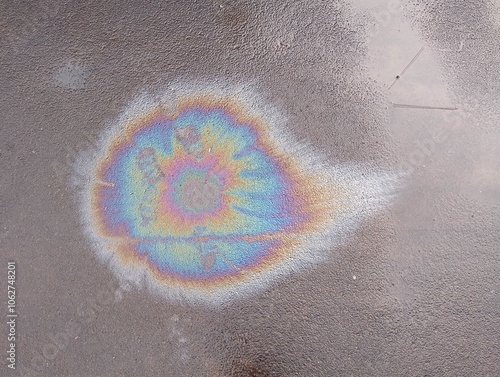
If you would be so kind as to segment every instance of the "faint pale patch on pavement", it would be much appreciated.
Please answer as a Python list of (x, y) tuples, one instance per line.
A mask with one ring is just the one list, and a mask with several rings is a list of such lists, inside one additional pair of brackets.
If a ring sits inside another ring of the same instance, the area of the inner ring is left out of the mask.
[(89, 74), (89, 67), (82, 62), (78, 60), (68, 60), (65, 65), (61, 66), (54, 72), (53, 79), (54, 85), (65, 89), (69, 89), (76, 90), (84, 88)]

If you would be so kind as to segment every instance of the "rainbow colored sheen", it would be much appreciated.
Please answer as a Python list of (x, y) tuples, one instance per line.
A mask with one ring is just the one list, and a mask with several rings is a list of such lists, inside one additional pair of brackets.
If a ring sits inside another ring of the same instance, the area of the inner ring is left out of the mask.
[(123, 132), (111, 142), (106, 155), (99, 163), (97, 171), (97, 183), (92, 188), (92, 210), (102, 235), (116, 240), (116, 250), (122, 262), (145, 266), (164, 285), (172, 284), (210, 288), (250, 279), (253, 273), (272, 268), (282, 260), (291, 257), (305, 235), (318, 230), (332, 211), (331, 193), (326, 201), (314, 188), (316, 177), (294, 167), (293, 157), (277, 149), (270, 139), (265, 122), (261, 119), (247, 115), (246, 110), (234, 103), (205, 96), (179, 102), (174, 112), (169, 113), (156, 108), (131, 121)]

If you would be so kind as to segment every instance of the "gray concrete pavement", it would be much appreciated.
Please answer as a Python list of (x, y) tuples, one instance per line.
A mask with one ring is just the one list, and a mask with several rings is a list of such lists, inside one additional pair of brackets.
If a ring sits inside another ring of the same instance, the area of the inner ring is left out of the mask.
[[(16, 371), (2, 365), (0, 376), (22, 375), (84, 377), (161, 376), (500, 376), (500, 130), (499, 126), (500, 8), (498, 1), (369, 1), (331, 2), (315, 0), (306, 2), (224, 1), (85, 1), (1, 2), (0, 35), (0, 239), (2, 275), (7, 280), (7, 260), (16, 261)], [(252, 83), (263, 98), (287, 115), (286, 127), (293, 137), (326, 155), (332, 165), (339, 163), (404, 172), (403, 185), (387, 207), (363, 222), (340, 247), (328, 248), (326, 261), (278, 278), (257, 292), (218, 308), (174, 302), (120, 282), (105, 264), (99, 262), (82, 226), (77, 189), (71, 182), (76, 157), (95, 146), (99, 137), (141, 91), (156, 92), (178, 79), (214, 81), (222, 78), (235, 83)], [(7, 337), (0, 343), (7, 352)]]

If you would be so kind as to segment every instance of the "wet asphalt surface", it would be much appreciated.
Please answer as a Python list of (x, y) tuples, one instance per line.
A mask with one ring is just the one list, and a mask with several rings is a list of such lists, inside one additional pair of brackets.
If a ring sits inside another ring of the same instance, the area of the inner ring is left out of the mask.
[[(412, 1), (377, 1), (372, 4), (317, 1), (299, 2), (159, 2), (118, 1), (2, 2), (0, 16), (0, 114), (0, 239), (2, 275), (7, 281), (7, 260), (16, 261), (17, 321), (17, 371), (2, 366), (0, 375), (81, 376), (500, 376), (500, 96), (500, 4), (494, 1)], [(69, 183), (75, 156), (94, 145), (99, 134), (141, 90), (154, 91), (179, 78), (216, 81), (220, 77), (236, 82), (253, 82), (265, 100), (279, 107), (288, 117), (288, 127), (296, 139), (309, 143), (334, 161), (406, 171), (405, 183), (389, 207), (364, 223), (345, 244), (330, 251), (331, 257), (324, 263), (284, 277), (250, 297), (213, 310), (203, 306), (175, 304), (123, 286), (97, 260), (81, 228), (75, 190)]]

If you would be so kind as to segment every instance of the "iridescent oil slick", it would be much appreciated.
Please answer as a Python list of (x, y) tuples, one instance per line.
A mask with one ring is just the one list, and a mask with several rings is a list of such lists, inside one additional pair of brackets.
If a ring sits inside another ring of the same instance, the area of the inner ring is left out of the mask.
[(82, 156), (76, 170), (85, 177), (81, 197), (82, 216), (86, 230), (100, 259), (107, 263), (119, 278), (133, 282), (169, 299), (216, 304), (257, 291), (279, 276), (321, 261), (330, 255), (333, 247), (364, 218), (388, 203), (395, 182), (393, 174), (348, 165), (329, 163), (309, 146), (294, 142), (287, 129), (286, 120), (277, 110), (258, 97), (255, 90), (240, 87), (179, 84), (170, 87), (160, 95), (142, 94), (105, 133), (99, 148)]

